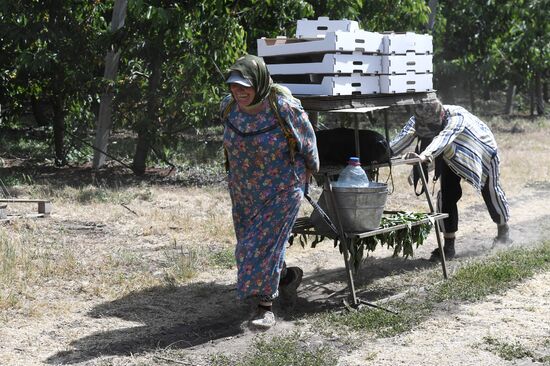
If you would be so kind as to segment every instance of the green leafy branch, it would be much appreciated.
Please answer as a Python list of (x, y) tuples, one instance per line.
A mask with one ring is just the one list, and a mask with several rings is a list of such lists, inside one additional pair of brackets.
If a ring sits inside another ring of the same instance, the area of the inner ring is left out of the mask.
[[(351, 240), (349, 248), (350, 260), (356, 272), (359, 268), (364, 258), (365, 253), (373, 252), (378, 245), (393, 249), (393, 257), (397, 257), (401, 254), (405, 258), (412, 257), (416, 248), (424, 243), (434, 224), (429, 215), (425, 213), (404, 212), (400, 211), (381, 217), (380, 229), (389, 228), (400, 225), (406, 225), (405, 227), (363, 238), (355, 238)], [(288, 242), (292, 245), (295, 237), (297, 237), (303, 248), (312, 238), (311, 247), (314, 247), (326, 237), (312, 231), (311, 233), (297, 234), (292, 235)], [(340, 253), (343, 252), (341, 241), (335, 241), (335, 246), (339, 244)], [(427, 219), (429, 221), (418, 223)]]

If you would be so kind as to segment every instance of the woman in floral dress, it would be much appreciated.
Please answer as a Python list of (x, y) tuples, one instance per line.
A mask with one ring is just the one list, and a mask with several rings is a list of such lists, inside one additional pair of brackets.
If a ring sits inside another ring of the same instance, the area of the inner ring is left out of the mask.
[[(288, 89), (273, 83), (263, 60), (257, 56), (247, 55), (237, 60), (230, 69), (226, 81), (230, 87), (231, 94), (224, 98), (221, 103), (222, 118), (225, 125), (223, 142), (227, 158), (229, 190), (232, 202), (232, 212), (237, 242), (235, 254), (238, 272), (237, 292), (240, 299), (255, 297), (259, 302), (257, 314), (250, 322), (255, 326), (268, 328), (275, 324), (275, 318), (271, 308), (273, 300), (279, 295), (279, 281), (282, 289), (286, 279), (280, 274), (284, 270), (285, 246), (298, 213), (305, 183), (319, 167), (319, 162), (314, 131), (299, 101), (292, 97)], [(294, 278), (286, 283), (293, 282), (296, 288), (301, 278), (301, 271), (294, 271)]]

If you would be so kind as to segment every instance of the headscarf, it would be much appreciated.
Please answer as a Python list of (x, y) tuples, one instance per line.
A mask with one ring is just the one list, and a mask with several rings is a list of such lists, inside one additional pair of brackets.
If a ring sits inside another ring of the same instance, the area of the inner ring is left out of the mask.
[(226, 80), (232, 71), (236, 71), (240, 72), (242, 76), (251, 82), (256, 94), (254, 99), (251, 104), (251, 106), (262, 102), (270, 93), (272, 84), (272, 80), (270, 76), (266, 65), (262, 58), (252, 55), (247, 55), (240, 57), (229, 69), (226, 76)]
[(442, 125), (442, 117), (443, 107), (439, 99), (436, 99), (431, 101), (415, 105), (414, 109), (415, 125), (415, 129), (418, 136), (424, 138), (433, 138), (441, 131)]

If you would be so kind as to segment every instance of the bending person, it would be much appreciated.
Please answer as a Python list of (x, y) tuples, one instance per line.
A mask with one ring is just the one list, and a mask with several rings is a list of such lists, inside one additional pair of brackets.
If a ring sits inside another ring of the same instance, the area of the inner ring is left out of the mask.
[[(423, 163), (435, 163), (436, 177), (440, 176), (440, 191), (438, 195), (438, 211), (446, 213), (450, 216), (443, 220), (444, 246), (445, 257), (449, 259), (455, 257), (455, 234), (458, 229), (458, 217), (457, 203), (462, 194), (461, 180), (468, 181), (482, 196), (492, 219), (497, 225), (497, 235), (494, 241), (509, 242), (509, 206), (499, 181), (499, 158), (496, 141), (488, 126), (475, 116), (460, 106), (444, 105), (437, 99), (432, 102), (416, 105), (412, 116), (398, 135), (389, 143), (393, 154), (398, 154), (411, 144), (415, 138), (419, 138), (421, 147), (418, 153), (407, 153), (406, 158), (419, 157)], [(438, 248), (431, 253), (430, 260), (436, 261), (442, 257)]]

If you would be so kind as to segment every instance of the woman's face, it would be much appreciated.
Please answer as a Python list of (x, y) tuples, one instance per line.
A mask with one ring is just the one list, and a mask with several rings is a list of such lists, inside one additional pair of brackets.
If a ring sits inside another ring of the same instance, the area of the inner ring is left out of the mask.
[(243, 108), (250, 106), (255, 97), (256, 93), (254, 87), (246, 87), (236, 83), (230, 83), (230, 89), (233, 96), (238, 105)]

